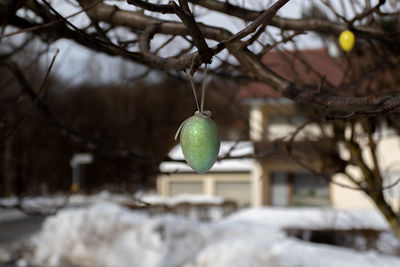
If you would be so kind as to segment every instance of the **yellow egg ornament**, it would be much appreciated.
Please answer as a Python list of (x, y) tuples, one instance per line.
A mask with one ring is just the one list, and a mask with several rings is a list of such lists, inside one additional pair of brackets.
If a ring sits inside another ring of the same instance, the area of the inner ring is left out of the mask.
[(341, 47), (345, 52), (349, 52), (353, 49), (355, 42), (355, 36), (351, 31), (347, 30), (346, 30), (342, 32), (339, 37), (339, 42)]

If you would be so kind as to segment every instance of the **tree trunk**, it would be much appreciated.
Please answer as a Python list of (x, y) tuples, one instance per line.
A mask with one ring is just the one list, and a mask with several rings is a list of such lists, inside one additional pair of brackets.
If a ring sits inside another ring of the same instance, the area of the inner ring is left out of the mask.
[(371, 196), (371, 197), (378, 208), (383, 215), (389, 223), (393, 231), (399, 240), (400, 240), (400, 217), (393, 211), (392, 207), (388, 204), (384, 198), (383, 192), (381, 191), (376, 194), (377, 195)]

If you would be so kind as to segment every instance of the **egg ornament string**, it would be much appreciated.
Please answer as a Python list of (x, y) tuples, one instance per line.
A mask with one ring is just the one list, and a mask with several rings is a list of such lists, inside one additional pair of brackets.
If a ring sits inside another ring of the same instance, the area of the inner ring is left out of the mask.
[(201, 97), (201, 105), (199, 106), (196, 94), (195, 86), (191, 72), (189, 75), (189, 79), (195, 98), (197, 110), (193, 116), (187, 119), (181, 124), (176, 133), (175, 140), (180, 134), (180, 143), (184, 157), (188, 165), (197, 173), (204, 173), (211, 169), (217, 159), (220, 146), (220, 140), (218, 128), (215, 122), (211, 118), (211, 112), (204, 109), (204, 101), (206, 88), (205, 83), (206, 83), (207, 65), (205, 65), (204, 77), (203, 77)]
[(353, 49), (355, 42), (355, 35), (350, 30), (346, 30), (342, 32), (339, 37), (339, 43), (341, 47), (345, 52), (349, 52)]

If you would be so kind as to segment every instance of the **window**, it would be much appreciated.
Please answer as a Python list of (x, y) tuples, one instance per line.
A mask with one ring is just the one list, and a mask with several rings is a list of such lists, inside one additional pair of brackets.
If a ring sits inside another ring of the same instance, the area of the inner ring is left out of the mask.
[(296, 172), (292, 173), (288, 172), (272, 172), (271, 175), (270, 200), (270, 204), (274, 206), (330, 206), (330, 197), (329, 182), (310, 173), (304, 172)]
[(329, 182), (321, 177), (317, 177), (309, 173), (293, 173), (292, 176), (293, 189), (293, 193), (291, 201), (291, 205), (296, 206), (326, 206), (330, 205), (330, 199)]
[(203, 182), (170, 182), (169, 185), (169, 196), (174, 196), (182, 194), (203, 194)]
[(287, 206), (289, 203), (289, 190), (288, 177), (287, 173), (283, 172), (273, 172), (271, 175), (271, 202), (270, 204), (274, 206)]
[(216, 195), (228, 200), (232, 200), (238, 203), (239, 207), (245, 207), (250, 205), (250, 183), (245, 181), (239, 181), (237, 182), (216, 182), (215, 185), (215, 191)]

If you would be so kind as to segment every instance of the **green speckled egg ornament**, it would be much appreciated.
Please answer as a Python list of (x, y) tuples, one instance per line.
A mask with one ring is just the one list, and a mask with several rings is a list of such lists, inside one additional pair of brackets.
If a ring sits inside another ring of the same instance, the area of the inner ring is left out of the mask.
[(193, 170), (199, 173), (205, 173), (213, 166), (218, 156), (220, 145), (220, 139), (218, 129), (216, 123), (210, 118), (211, 112), (207, 111), (202, 112), (204, 113), (196, 112), (195, 115), (187, 119), (183, 124), (180, 136), (180, 142), (183, 153), (187, 163)]
[(175, 138), (176, 140), (180, 132), (180, 144), (186, 161), (191, 168), (198, 173), (204, 173), (211, 169), (217, 159), (220, 146), (220, 141), (219, 132), (216, 123), (211, 118), (211, 111), (204, 111), (204, 97), (206, 88), (205, 84), (207, 69), (207, 65), (205, 65), (201, 101), (201, 106), (199, 106), (196, 94), (195, 86), (192, 78), (192, 70), (189, 74), (189, 79), (193, 92), (197, 107), (197, 110), (193, 116), (185, 120), (178, 129)]

